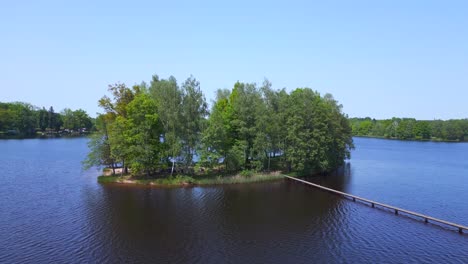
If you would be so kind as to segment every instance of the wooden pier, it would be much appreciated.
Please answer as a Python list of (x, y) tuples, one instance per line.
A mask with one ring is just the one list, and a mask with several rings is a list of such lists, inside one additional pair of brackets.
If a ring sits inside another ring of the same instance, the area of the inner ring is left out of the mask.
[(339, 191), (329, 188), (316, 184), (300, 179), (292, 177), (286, 175), (282, 175), (285, 177), (292, 180), (304, 183), (311, 186), (318, 188), (325, 191), (340, 195), (353, 200), (354, 201), (361, 201), (369, 204), (373, 208), (378, 206), (392, 210), (397, 216), (399, 213), (403, 213), (421, 218), (426, 224), (430, 221), (446, 225), (458, 229), (458, 233), (463, 233), (463, 230), (468, 230), (468, 227), (436, 218), (418, 213), (393, 206), (381, 203), (371, 200)]

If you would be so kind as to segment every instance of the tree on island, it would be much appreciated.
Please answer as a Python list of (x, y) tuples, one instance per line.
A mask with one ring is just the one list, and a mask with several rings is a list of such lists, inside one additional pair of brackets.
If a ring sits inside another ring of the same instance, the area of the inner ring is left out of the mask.
[[(98, 127), (99, 133), (95, 140), (90, 144), (89, 164), (114, 167), (118, 164), (125, 168), (130, 168), (131, 174), (149, 176), (179, 173), (192, 174), (195, 166), (210, 170), (233, 172), (244, 170), (262, 171), (277, 170), (292, 170), (305, 173), (330, 171), (342, 165), (353, 147), (351, 127), (339, 104), (329, 95), (322, 96), (309, 88), (299, 88), (288, 94), (285, 89), (275, 91), (267, 80), (259, 87), (254, 83), (236, 82), (232, 90), (224, 89), (218, 91), (210, 112), (208, 112), (205, 97), (197, 80), (191, 76), (179, 87), (175, 78), (161, 79), (155, 74), (149, 85), (145, 83), (129, 88), (122, 84), (108, 86), (113, 98), (105, 96), (98, 102), (105, 112), (98, 118), (103, 124)], [(198, 156), (198, 162), (194, 162), (194, 156)]]

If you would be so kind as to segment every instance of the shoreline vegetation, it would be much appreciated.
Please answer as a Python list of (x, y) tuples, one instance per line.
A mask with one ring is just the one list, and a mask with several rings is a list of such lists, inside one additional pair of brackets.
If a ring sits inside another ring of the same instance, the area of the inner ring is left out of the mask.
[(254, 183), (280, 180), (284, 178), (283, 173), (279, 171), (258, 173), (247, 171), (243, 171), (239, 173), (230, 175), (208, 174), (187, 176), (189, 175), (178, 175), (160, 178), (155, 178), (135, 177), (130, 174), (121, 176), (119, 175), (113, 175), (110, 170), (105, 170), (103, 174), (98, 177), (98, 183), (110, 183), (128, 185), (142, 185), (158, 187), (178, 187), (201, 186), (213, 185), (230, 184), (239, 184)]
[(352, 137), (363, 138), (382, 139), (387, 140), (406, 141), (424, 142), (428, 142), (447, 143), (468, 143), (468, 140), (461, 141), (459, 140), (446, 140), (438, 138), (424, 139), (418, 139), (414, 138), (408, 139), (404, 139), (393, 137), (377, 136), (359, 135), (355, 135)]
[(362, 137), (378, 138), (402, 140), (421, 141), (448, 142), (468, 142), (468, 119), (438, 120), (417, 120), (413, 118), (396, 118), (381, 120), (372, 119), (369, 117), (364, 118), (350, 118), (349, 121), (351, 125), (353, 136)]
[[(153, 74), (151, 81), (128, 87), (122, 83), (109, 85), (110, 96), (103, 96), (98, 103), (103, 111), (95, 120), (96, 132), (92, 134), (88, 144), (90, 151), (83, 164), (85, 169), (93, 167), (107, 167), (113, 176), (100, 176), (98, 182), (107, 182), (158, 185), (200, 185), (257, 182), (283, 178), (278, 172), (295, 173), (299, 175), (309, 175), (313, 172), (324, 173), (338, 169), (350, 155), (350, 151), (354, 148), (351, 127), (347, 117), (342, 111), (342, 106), (329, 94), (322, 95), (309, 88), (297, 88), (289, 92), (284, 89), (274, 89), (267, 79), (260, 86), (255, 83), (236, 82), (232, 89), (218, 89), (210, 110), (199, 82), (191, 75), (180, 86), (175, 78), (162, 79)], [(119, 178), (117, 167), (121, 169)]]
[(92, 132), (75, 132), (77, 133), (71, 132), (73, 133), (62, 133), (46, 134), (38, 133), (35, 135), (26, 136), (22, 136), (17, 134), (16, 135), (10, 134), (0, 133), (0, 140), (12, 140), (33, 139), (48, 139), (65, 138), (69, 138), (86, 137), (91, 136)]
[(94, 124), (95, 120), (88, 115), (84, 110), (80, 109), (74, 111), (68, 108), (66, 108), (57, 114), (52, 106), (48, 110), (44, 107), (41, 108), (24, 102), (14, 102), (8, 103), (0, 102), (0, 139), (14, 139), (58, 137), (65, 136), (85, 136), (94, 130)]

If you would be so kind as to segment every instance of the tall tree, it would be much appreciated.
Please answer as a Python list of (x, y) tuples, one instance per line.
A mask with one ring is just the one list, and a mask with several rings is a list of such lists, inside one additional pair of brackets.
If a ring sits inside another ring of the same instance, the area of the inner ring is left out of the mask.
[(272, 84), (266, 79), (260, 89), (262, 96), (262, 103), (258, 103), (256, 107), (257, 114), (256, 127), (256, 133), (254, 141), (254, 154), (256, 162), (255, 166), (257, 169), (262, 168), (266, 168), (269, 172), (271, 163), (271, 158), (276, 155), (276, 153), (280, 151), (281, 133), (281, 119), (280, 110), (279, 91), (272, 90)]
[(239, 148), (242, 146), (244, 153), (244, 160), (242, 164), (244, 168), (248, 168), (250, 165), (250, 158), (255, 155), (253, 147), (257, 132), (256, 128), (256, 124), (258, 117), (258, 107), (262, 104), (261, 95), (259, 90), (254, 83), (245, 83), (237, 82), (234, 86), (233, 90), (230, 96), (230, 103), (232, 106), (232, 125), (235, 138), (235, 143)]
[(51, 105), (48, 112), (48, 126), (51, 130), (52, 129), (55, 127), (56, 123), (56, 119), (54, 111), (54, 109)]
[(180, 125), (181, 127), (181, 131), (180, 135), (182, 143), (183, 155), (186, 168), (190, 167), (192, 164), (195, 151), (200, 142), (204, 121), (208, 113), (206, 99), (200, 87), (200, 82), (196, 80), (192, 75), (182, 84), (181, 121)]
[(340, 165), (344, 159), (349, 157), (352, 146), (352, 131), (346, 118), (341, 112), (341, 108), (332, 97), (328, 95), (322, 98), (319, 94), (308, 88), (297, 89), (291, 93), (288, 106), (286, 123), (288, 127), (288, 131), (286, 136), (287, 142), (287, 159), (293, 169), (307, 173), (328, 171)]
[(90, 150), (86, 158), (83, 162), (84, 169), (88, 169), (95, 166), (99, 167), (102, 166), (107, 166), (112, 168), (112, 174), (115, 175), (115, 159), (112, 157), (108, 134), (108, 120), (106, 120), (106, 114), (97, 116), (96, 122), (97, 132), (91, 135), (88, 145)]
[(155, 111), (156, 105), (155, 101), (145, 92), (142, 92), (137, 94), (132, 102), (128, 104), (127, 130), (125, 134), (125, 139), (129, 144), (129, 162), (132, 169), (136, 174), (143, 172), (148, 176), (154, 173), (160, 164), (162, 159), (162, 144), (160, 140), (160, 136), (163, 128)]
[(229, 155), (235, 141), (234, 132), (232, 125), (232, 107), (229, 101), (230, 94), (230, 90), (218, 90), (216, 100), (214, 103), (208, 120), (206, 129), (202, 132), (202, 147), (200, 151), (201, 160), (205, 165), (214, 166), (222, 162), (226, 170), (235, 170), (239, 167), (235, 165), (239, 163), (235, 156)]
[(125, 134), (127, 130), (127, 107), (134, 98), (135, 93), (139, 92), (139, 87), (134, 85), (133, 90), (127, 87), (125, 84), (118, 83), (114, 85), (109, 85), (108, 89), (111, 93), (113, 97), (112, 99), (106, 96), (102, 97), (99, 101), (99, 106), (105, 110), (106, 119), (108, 122), (108, 134), (112, 158), (122, 163), (123, 170), (126, 174), (128, 171), (126, 162), (129, 156), (129, 150), (130, 146)]
[(48, 114), (47, 110), (43, 107), (42, 109), (38, 110), (38, 123), (37, 127), (42, 131), (45, 131), (48, 126)]
[(74, 115), (72, 110), (68, 108), (64, 108), (61, 113), (63, 122), (63, 127), (66, 129), (73, 129), (75, 128), (75, 124)]
[(177, 160), (181, 155), (181, 130), (180, 128), (182, 117), (180, 109), (182, 101), (182, 93), (178, 86), (176, 79), (172, 76), (167, 79), (160, 79), (157, 75), (153, 75), (149, 90), (152, 97), (155, 101), (157, 106), (156, 110), (162, 123), (164, 130), (162, 136), (164, 143), (166, 146), (166, 155), (165, 155), (172, 164), (171, 169), (171, 175), (173, 174)]

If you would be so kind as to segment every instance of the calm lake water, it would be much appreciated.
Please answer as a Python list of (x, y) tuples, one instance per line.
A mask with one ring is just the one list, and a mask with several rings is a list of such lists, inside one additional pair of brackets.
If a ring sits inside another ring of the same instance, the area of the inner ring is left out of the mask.
[[(21, 140), (0, 140), (0, 262), (11, 263), (270, 263), (468, 263), (468, 234), (461, 235), (452, 229), (429, 224), (383, 210), (377, 210), (304, 185), (286, 180), (272, 183), (172, 189), (162, 189), (128, 186), (101, 185), (96, 182), (97, 170), (82, 171), (80, 163), (87, 153), (86, 138), (75, 139)], [(324, 178), (314, 178), (315, 182), (343, 191), (468, 226), (468, 144), (410, 142), (355, 138), (356, 149), (348, 165), (341, 173)]]

